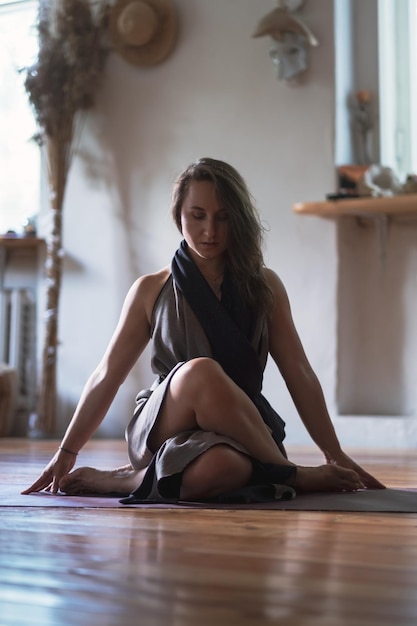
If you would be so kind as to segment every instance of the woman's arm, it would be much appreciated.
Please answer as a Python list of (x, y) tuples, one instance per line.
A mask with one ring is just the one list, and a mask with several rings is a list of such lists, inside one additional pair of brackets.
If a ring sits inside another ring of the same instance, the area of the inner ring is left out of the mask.
[(133, 284), (126, 297), (116, 329), (100, 362), (86, 383), (74, 414), (62, 440), (60, 448), (37, 481), (22, 493), (28, 493), (50, 487), (53, 492), (58, 491), (60, 479), (72, 469), (79, 451), (91, 437), (103, 420), (121, 385), (148, 343), (150, 336), (150, 323), (153, 305), (167, 276), (166, 270), (159, 273), (142, 277)]
[(368, 474), (343, 452), (328, 411), (321, 385), (308, 360), (293, 321), (289, 300), (284, 286), (276, 274), (270, 270), (265, 270), (268, 282), (273, 292), (274, 298), (274, 305), (269, 318), (269, 347), (270, 353), (281, 373), (298, 412), (306, 428), (314, 442), (322, 451), (328, 463), (335, 463), (357, 471), (368, 487), (376, 488), (383, 487), (381, 483)]

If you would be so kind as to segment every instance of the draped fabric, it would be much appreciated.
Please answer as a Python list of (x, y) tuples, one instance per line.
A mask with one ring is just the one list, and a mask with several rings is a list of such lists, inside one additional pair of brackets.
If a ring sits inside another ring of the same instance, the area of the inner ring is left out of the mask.
[(227, 374), (249, 395), (259, 392), (262, 386), (262, 380), (263, 374), (258, 357), (250, 342), (250, 333), (254, 323), (254, 317), (248, 309), (240, 296), (227, 268), (224, 275), (221, 300), (218, 299), (198, 268), (189, 255), (187, 249), (187, 244), (183, 241), (175, 254), (172, 263), (172, 275), (177, 285), (185, 297), (204, 329), (210, 342), (215, 360), (219, 362)]
[(186, 242), (183, 240), (172, 261), (172, 272), (173, 278), (200, 322), (210, 342), (214, 357), (237, 385), (244, 390), (254, 403), (272, 432), (275, 440), (283, 452), (282, 442), (285, 436), (285, 424), (262, 394), (263, 371), (258, 354), (251, 342), (251, 334), (255, 325), (256, 315), (248, 309), (235, 284), (227, 268), (223, 279), (221, 300), (218, 299), (189, 255)]
[[(245, 304), (229, 271), (225, 271), (220, 301), (216, 296), (188, 253), (187, 244), (183, 241), (172, 260), (171, 273), (154, 306), (152, 332), (154, 349), (152, 361), (154, 371), (160, 376), (151, 389), (140, 392), (137, 397), (138, 405), (133, 419), (127, 430), (130, 457), (133, 467), (144, 467), (144, 451), (150, 430), (156, 421), (172, 376), (185, 361), (200, 356), (209, 356), (217, 361), (228, 375), (253, 401), (282, 453), (286, 456), (282, 442), (285, 436), (284, 422), (261, 393), (264, 369), (267, 355), (267, 340), (265, 320), (261, 315), (253, 313)], [(182, 473), (189, 463), (211, 447), (223, 443), (247, 454), (240, 444), (219, 434), (196, 430), (179, 433), (165, 442), (146, 463), (149, 467), (141, 486), (120, 502), (127, 504), (155, 501), (176, 502), (179, 497)], [(217, 501), (237, 501), (252, 502), (258, 499), (279, 499), (295, 497), (295, 492), (288, 484), (288, 480), (294, 480), (295, 466), (267, 464), (252, 459), (253, 472), (250, 484), (237, 492), (229, 492), (217, 497)]]

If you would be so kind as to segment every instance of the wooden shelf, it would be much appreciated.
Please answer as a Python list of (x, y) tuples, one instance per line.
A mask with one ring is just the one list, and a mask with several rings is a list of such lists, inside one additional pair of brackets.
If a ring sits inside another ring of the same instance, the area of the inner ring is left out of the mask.
[(295, 203), (293, 206), (293, 212), (303, 215), (313, 215), (325, 217), (358, 216), (356, 217), (385, 215), (388, 216), (417, 214), (417, 194), (408, 194), (385, 198), (369, 198), (365, 197), (342, 200), (336, 200), (328, 201)]
[(28, 236), (29, 237), (16, 237), (0, 236), (0, 246), (10, 249), (11, 248), (30, 248), (37, 247), (45, 243), (44, 239), (41, 238)]

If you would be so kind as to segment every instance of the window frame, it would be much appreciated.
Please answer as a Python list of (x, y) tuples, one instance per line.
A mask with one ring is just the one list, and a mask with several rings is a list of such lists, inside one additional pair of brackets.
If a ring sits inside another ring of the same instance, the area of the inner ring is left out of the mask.
[(392, 168), (402, 177), (412, 173), (417, 173), (417, 69), (417, 0), (379, 0), (378, 8), (379, 108), (380, 158), (382, 164)]

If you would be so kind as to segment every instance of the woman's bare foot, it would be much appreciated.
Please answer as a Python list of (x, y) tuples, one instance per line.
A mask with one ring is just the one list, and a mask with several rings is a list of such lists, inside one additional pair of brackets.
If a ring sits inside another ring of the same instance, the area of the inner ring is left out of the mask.
[(135, 470), (129, 465), (110, 471), (97, 469), (89, 467), (81, 467), (68, 474), (61, 479), (59, 486), (60, 490), (70, 495), (83, 494), (87, 493), (104, 494), (116, 493), (122, 495), (128, 495), (140, 485), (147, 469)]
[(303, 492), (316, 492), (321, 491), (329, 492), (354, 491), (365, 487), (359, 475), (353, 470), (347, 469), (337, 465), (329, 464), (316, 467), (308, 467), (298, 466), (294, 488), (298, 491)]

